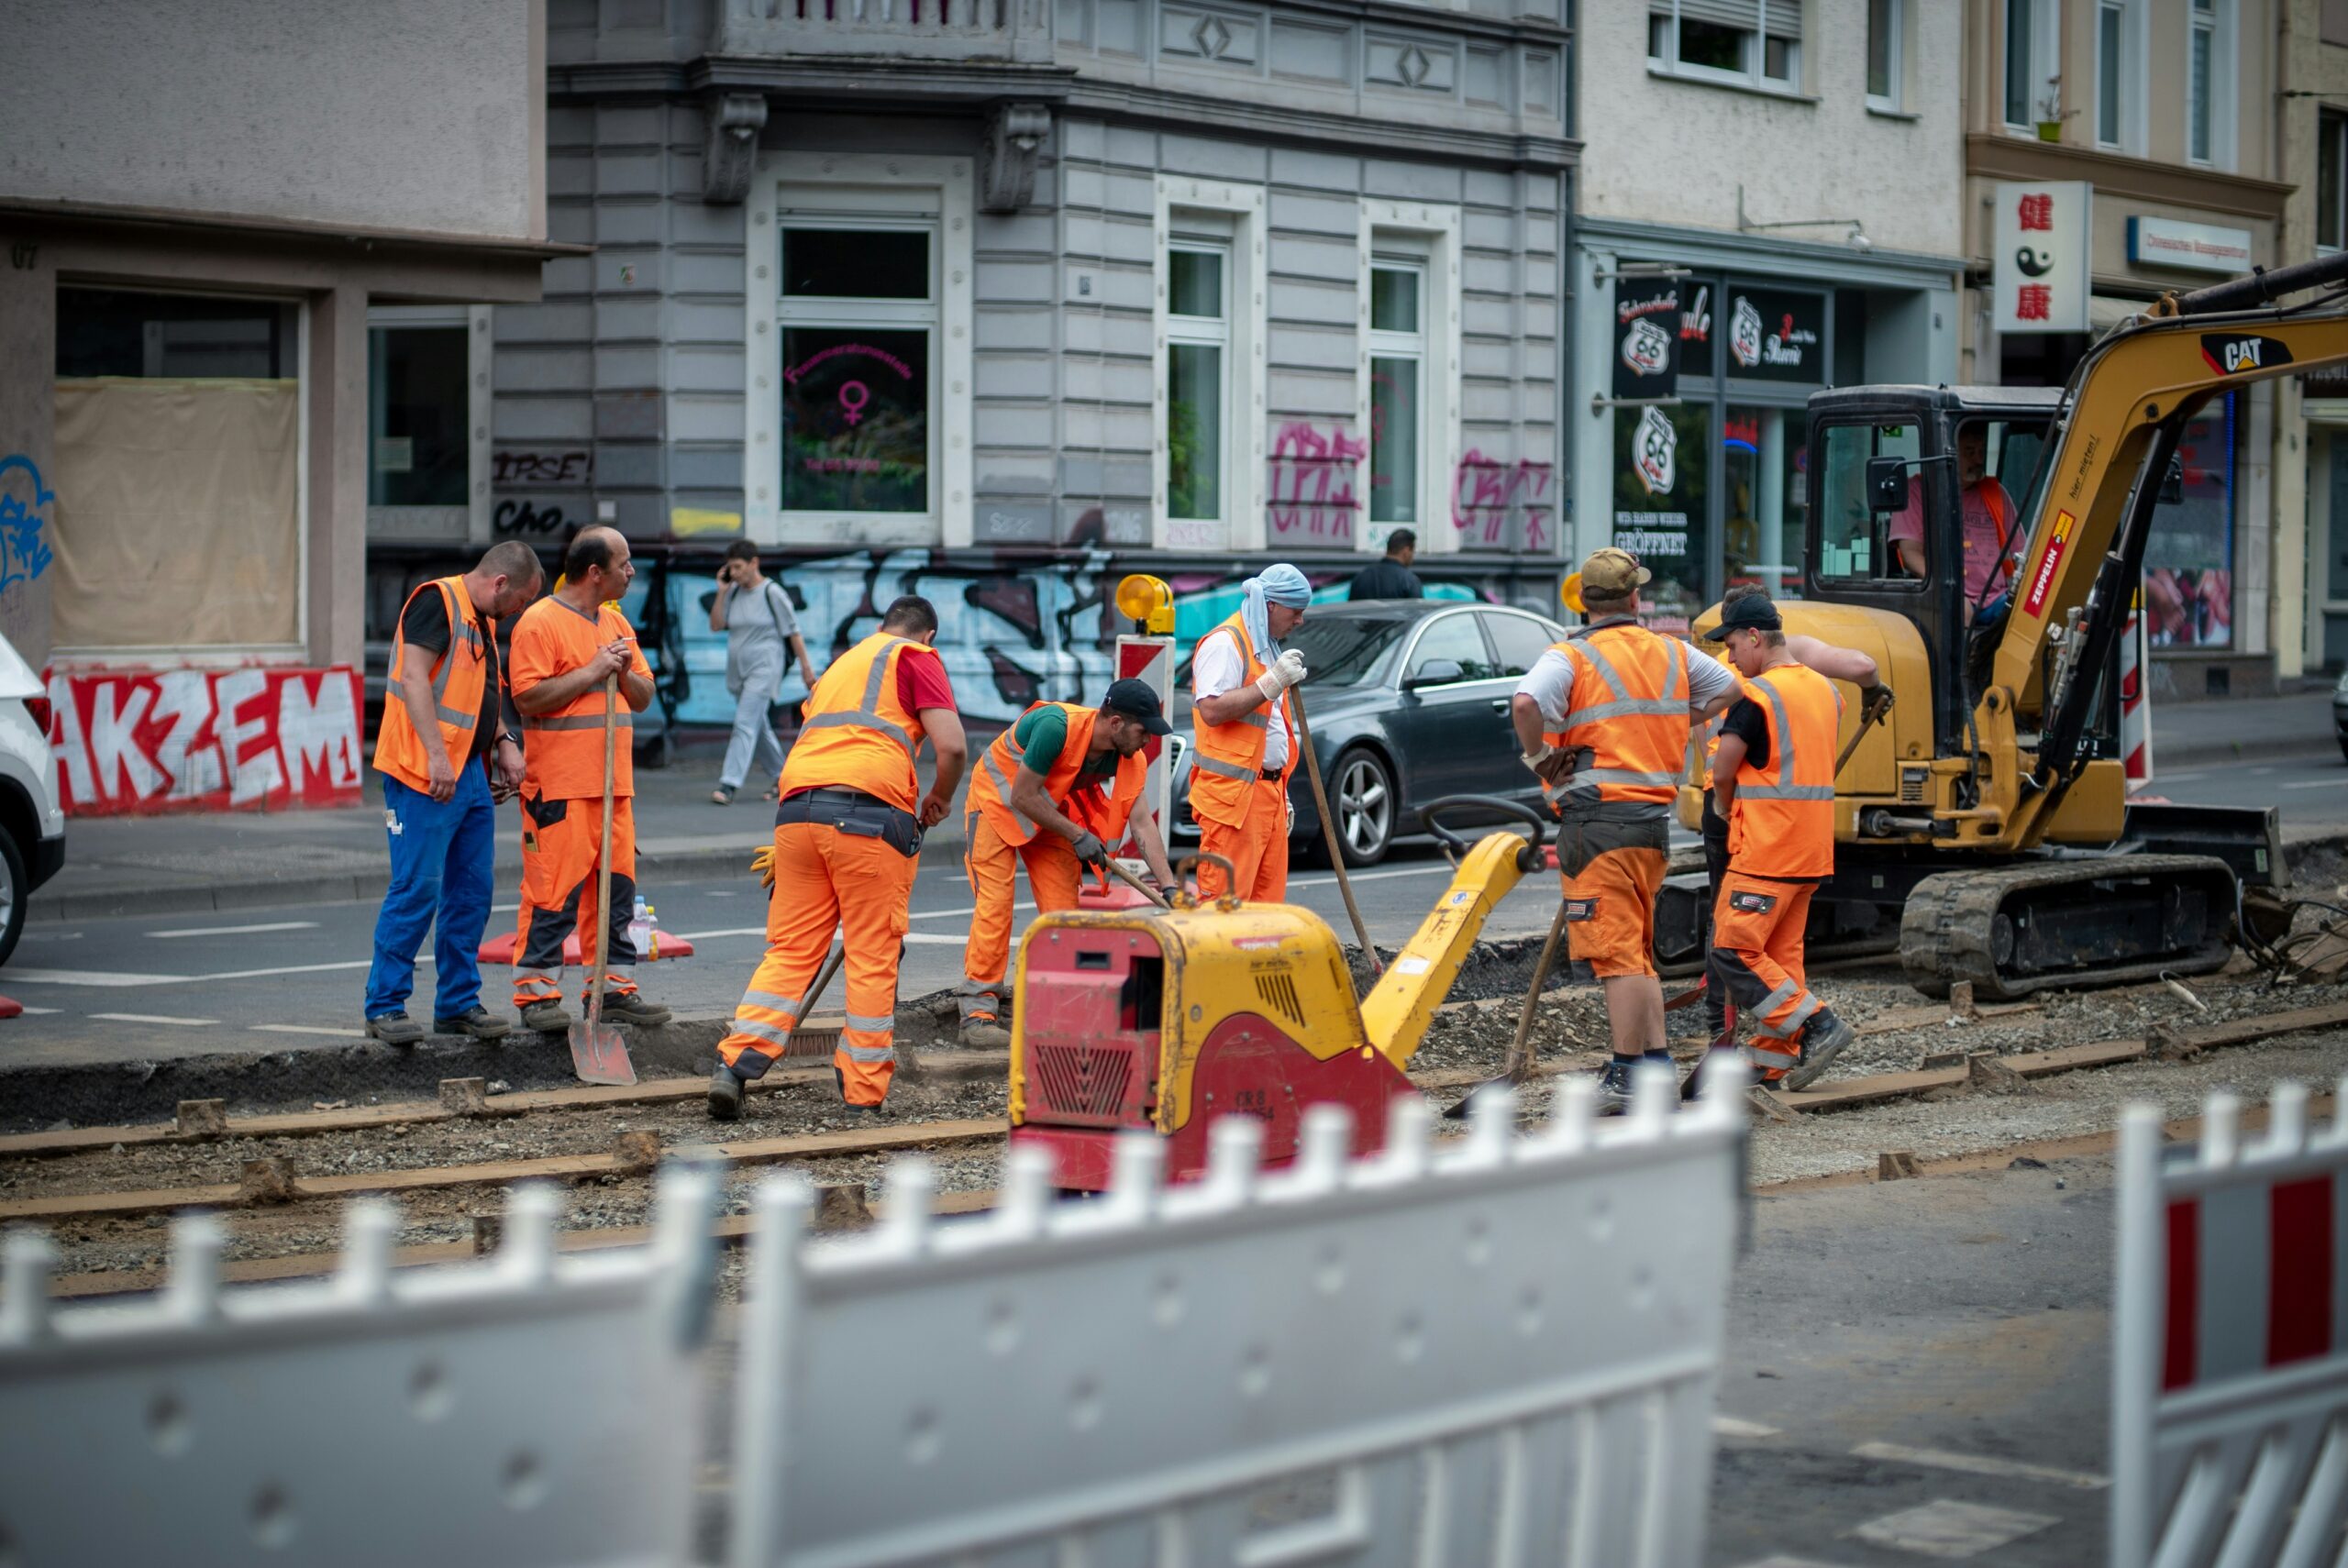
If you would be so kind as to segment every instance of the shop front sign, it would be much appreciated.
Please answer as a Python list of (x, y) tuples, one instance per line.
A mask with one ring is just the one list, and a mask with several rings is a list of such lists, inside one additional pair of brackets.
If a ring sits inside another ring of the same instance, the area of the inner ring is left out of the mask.
[(2144, 216), (2128, 218), (2128, 248), (2131, 263), (2233, 276), (2250, 271), (2254, 265), (2252, 248), (2253, 236), (2250, 230)]
[(1681, 326), (1681, 280), (1623, 277), (1616, 279), (1614, 331), (1616, 343), (1612, 378), (1613, 395), (1617, 400), (1640, 402), (1677, 396)]
[(1744, 380), (1819, 383), (1825, 380), (1823, 360), (1826, 306), (1824, 296), (1807, 293), (1752, 288), (1734, 283), (1730, 287), (1727, 332), (1728, 376)]
[(2013, 182), (1993, 185), (1994, 329), (2000, 334), (2066, 333), (2088, 331), (2092, 185), (2085, 182)]

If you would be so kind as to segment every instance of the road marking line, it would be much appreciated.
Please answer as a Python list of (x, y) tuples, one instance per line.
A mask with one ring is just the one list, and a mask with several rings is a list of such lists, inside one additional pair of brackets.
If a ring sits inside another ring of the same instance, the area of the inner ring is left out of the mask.
[(11, 966), (4, 972), (11, 982), (105, 988), (130, 988), (188, 983), (192, 977), (102, 971), (81, 971)]
[[(372, 959), (360, 959), (320, 964), (271, 967), (215, 973), (195, 977), (197, 981), (216, 981), (310, 973), (317, 973), (371, 967)], [(426, 961), (420, 957), (418, 963)]]
[(2005, 1478), (2033, 1480), (2081, 1489), (2101, 1489), (2110, 1485), (2108, 1476), (1987, 1456), (1884, 1442), (1861, 1443), (1851, 1451), (1854, 1456)]
[(1928, 1504), (1880, 1517), (1850, 1531), (1857, 1538), (1902, 1551), (1948, 1559), (1968, 1558), (2062, 1522), (2060, 1518), (1948, 1499), (1935, 1499)]
[(517, 903), (493, 904), (491, 913), (517, 912), (521, 906)]
[(2348, 775), (2341, 778), (2283, 783), (2275, 787), (2288, 790), (2296, 790), (2323, 788), (2337, 789), (2348, 784)]
[(282, 1024), (260, 1024), (250, 1026), (255, 1030), (262, 1032), (350, 1038), (367, 1038), (364, 1029), (356, 1029)]
[(924, 933), (908, 933), (902, 940), (910, 944), (925, 944), (966, 946), (968, 940), (967, 936)]
[(766, 934), (766, 927), (755, 926), (671, 933), (677, 940), (695, 942), (723, 938), (753, 935), (762, 936)]
[(313, 929), (317, 928), (318, 922), (306, 921), (292, 921), (236, 926), (177, 929), (145, 933), (151, 939), (173, 939)]
[[(1453, 868), (1447, 864), (1435, 864), (1368, 872), (1349, 871), (1349, 880), (1356, 883), (1405, 877), (1434, 875), (1452, 876)], [(1334, 874), (1293, 878), (1288, 884), (1290, 889), (1335, 886), (1336, 879)]]
[(58, 1014), (61, 1010), (51, 1008), (43, 1008), (19, 1004), (20, 1011), (24, 1016)]
[(88, 1015), (92, 1019), (183, 1027), (212, 1026), (218, 1024), (219, 1020), (111, 1012), (97, 1012)]
[(1762, 1439), (1782, 1436), (1781, 1429), (1716, 1413), (1711, 1419), (1711, 1430), (1717, 1436), (1747, 1439)]
[(1742, 1564), (1738, 1568), (1840, 1568), (1836, 1565), (1814, 1559), (1780, 1553)]

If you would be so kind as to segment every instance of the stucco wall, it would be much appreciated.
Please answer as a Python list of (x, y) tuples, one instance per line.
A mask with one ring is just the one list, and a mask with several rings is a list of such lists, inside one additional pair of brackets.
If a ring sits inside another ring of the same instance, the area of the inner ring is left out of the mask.
[[(1734, 230), (1740, 184), (1748, 215), (1756, 222), (1860, 216), (1877, 247), (1937, 255), (1955, 255), (1961, 245), (1958, 61), (1961, 56), (1961, 7), (1945, 0), (1924, 0), (1908, 6), (1910, 60), (1903, 116), (1871, 113), (1866, 102), (1866, 0), (1811, 0), (1803, 48), (1803, 95), (1766, 94), (1672, 78), (1648, 69), (1646, 6), (1615, 3), (1581, 6), (1577, 49), (1583, 213), (1589, 216)], [(1790, 230), (1803, 239), (1833, 238), (1831, 228)]]
[(538, 0), (401, 0), (395, 5), (316, 5), (299, 0), (108, 0), (105, 3), (0, 6), (0, 58), (10, 61), (8, 91), (0, 94), (0, 195), (515, 239), (543, 236), (541, 18)]

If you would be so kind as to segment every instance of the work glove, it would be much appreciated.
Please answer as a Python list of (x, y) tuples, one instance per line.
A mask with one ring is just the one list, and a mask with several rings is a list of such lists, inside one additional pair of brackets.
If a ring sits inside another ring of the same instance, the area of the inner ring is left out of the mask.
[(1098, 836), (1089, 832), (1080, 834), (1072, 843), (1072, 847), (1080, 863), (1089, 867), (1104, 868), (1109, 857), (1108, 849)]
[(1545, 741), (1537, 751), (1521, 754), (1520, 760), (1523, 766), (1539, 777), (1544, 776), (1544, 766), (1557, 755), (1558, 748)]
[(1862, 704), (1861, 724), (1876, 722), (1894, 705), (1894, 693), (1887, 684), (1878, 683), (1861, 690)]
[(1256, 683), (1257, 688), (1268, 702), (1277, 701), (1285, 689), (1300, 684), (1307, 678), (1306, 665), (1300, 650), (1290, 649), (1283, 652), (1275, 662)]
[(771, 893), (775, 884), (774, 850), (772, 844), (762, 847), (754, 854), (750, 863), (751, 868), (759, 874), (762, 885), (767, 891)]

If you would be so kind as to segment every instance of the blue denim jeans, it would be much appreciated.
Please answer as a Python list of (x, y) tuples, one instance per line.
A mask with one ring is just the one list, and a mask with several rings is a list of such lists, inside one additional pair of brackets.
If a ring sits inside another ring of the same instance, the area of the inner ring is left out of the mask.
[(437, 927), (435, 955), (437, 975), (434, 1018), (459, 1017), (479, 1004), (481, 981), (477, 952), (489, 917), (493, 888), (495, 815), (485, 767), (477, 760), (461, 768), (455, 795), (444, 804), (387, 775), (382, 781), (393, 878), (379, 911), (364, 1009), (368, 1020), (404, 1010), (414, 988), (415, 958), (427, 927)]

